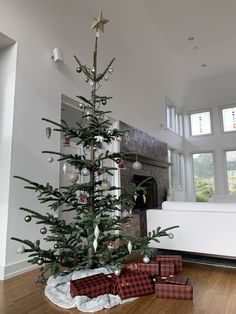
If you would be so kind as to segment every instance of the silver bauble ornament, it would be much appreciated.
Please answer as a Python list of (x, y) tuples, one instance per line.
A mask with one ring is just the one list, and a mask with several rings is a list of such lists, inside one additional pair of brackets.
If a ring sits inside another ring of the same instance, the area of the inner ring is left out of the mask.
[(40, 233), (43, 235), (47, 233), (47, 230), (44, 226), (42, 229), (41, 227)]
[(68, 179), (70, 183), (76, 183), (78, 181), (79, 177), (79, 175), (75, 172), (73, 172), (69, 174)]
[(82, 69), (79, 65), (76, 69), (77, 74), (78, 73), (81, 73), (82, 71)]
[(59, 247), (59, 245), (58, 244), (54, 244), (54, 249), (58, 249)]
[(87, 84), (89, 81), (89, 80), (86, 76), (85, 81)]
[(169, 239), (173, 239), (174, 238), (174, 234), (173, 233), (169, 233), (168, 235)]
[(37, 262), (38, 265), (43, 265), (44, 261), (44, 259), (40, 258), (39, 258)]
[(20, 245), (17, 249), (17, 254), (23, 254), (25, 251), (25, 247), (22, 245)]
[(144, 256), (143, 259), (144, 264), (145, 263), (149, 263), (150, 262), (150, 258), (148, 256)]
[(132, 252), (132, 245), (131, 241), (129, 241), (127, 247), (129, 254), (133, 253)]
[(109, 74), (112, 74), (114, 70), (112, 69), (114, 68), (109, 68), (108, 71)]
[(30, 215), (26, 215), (28, 216), (25, 216), (24, 220), (27, 222), (30, 222), (32, 218)]
[(101, 184), (101, 186), (102, 190), (106, 191), (110, 190), (111, 186), (111, 183), (107, 180), (103, 180)]
[(94, 67), (91, 69), (92, 74), (93, 73), (95, 73), (95, 71), (96, 71)]
[(114, 273), (117, 277), (118, 276), (121, 274), (121, 269), (120, 268), (116, 268), (114, 271)]
[(142, 164), (140, 162), (136, 161), (132, 164), (132, 168), (135, 170), (141, 170), (142, 168)]
[(107, 101), (106, 100), (102, 100), (102, 105), (106, 105), (107, 103)]
[(48, 158), (48, 162), (51, 163), (52, 163), (54, 159), (52, 158), (54, 157), (50, 156)]
[(84, 167), (86, 168), (84, 168), (81, 170), (81, 174), (84, 176), (88, 176), (90, 173), (88, 169), (89, 168)]

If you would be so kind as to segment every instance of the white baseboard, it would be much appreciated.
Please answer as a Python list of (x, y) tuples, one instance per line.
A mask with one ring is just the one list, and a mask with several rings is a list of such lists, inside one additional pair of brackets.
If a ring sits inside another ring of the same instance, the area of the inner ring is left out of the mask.
[(5, 280), (13, 277), (18, 275), (32, 270), (38, 268), (38, 266), (37, 265), (33, 265), (28, 263), (26, 259), (25, 261), (22, 261), (4, 266), (0, 266), (0, 280)]

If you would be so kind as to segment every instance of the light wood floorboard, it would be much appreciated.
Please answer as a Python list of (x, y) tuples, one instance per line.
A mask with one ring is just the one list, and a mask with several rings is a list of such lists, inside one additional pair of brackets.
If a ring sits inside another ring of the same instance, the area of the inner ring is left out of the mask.
[[(221, 268), (217, 267), (189, 264), (185, 264), (183, 273), (192, 279), (194, 290), (194, 301), (182, 300), (158, 299), (153, 295), (144, 296), (130, 303), (118, 306), (108, 310), (104, 310), (96, 313), (101, 314), (169, 314), (236, 314), (236, 269)], [(52, 314), (81, 313), (76, 309), (64, 310), (52, 304), (44, 295), (44, 288), (39, 286), (34, 283), (38, 272), (34, 270), (16, 277), (12, 278), (0, 283), (0, 314)]]

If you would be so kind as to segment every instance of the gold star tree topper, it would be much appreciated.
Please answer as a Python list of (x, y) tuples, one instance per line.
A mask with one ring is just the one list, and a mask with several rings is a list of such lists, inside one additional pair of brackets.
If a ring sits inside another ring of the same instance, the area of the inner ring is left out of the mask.
[(102, 11), (99, 12), (101, 13), (95, 16), (93, 16), (93, 21), (91, 27), (91, 29), (96, 29), (96, 31), (97, 33), (100, 29), (104, 34), (104, 25), (109, 22), (109, 20), (104, 18), (102, 14)]

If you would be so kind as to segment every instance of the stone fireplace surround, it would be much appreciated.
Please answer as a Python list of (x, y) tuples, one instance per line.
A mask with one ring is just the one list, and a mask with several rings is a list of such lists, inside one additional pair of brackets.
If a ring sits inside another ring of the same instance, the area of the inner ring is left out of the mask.
[[(128, 135), (123, 138), (120, 144), (120, 152), (128, 154), (128, 159), (125, 160), (125, 170), (121, 170), (120, 173), (121, 187), (134, 182), (134, 176), (140, 176), (151, 177), (156, 181), (157, 191), (157, 202), (154, 208), (161, 208), (162, 202), (166, 200), (166, 198), (168, 187), (168, 168), (170, 165), (168, 162), (168, 151), (167, 144), (162, 142), (146, 133), (121, 121), (119, 127), (122, 130), (129, 130)], [(145, 236), (147, 232), (146, 215), (146, 210), (152, 208), (146, 206), (147, 208), (134, 209), (131, 221), (130, 226), (125, 227), (125, 231), (131, 232), (138, 236)], [(136, 155), (138, 161), (142, 163), (142, 169), (138, 171), (132, 168), (132, 164), (136, 159)]]

